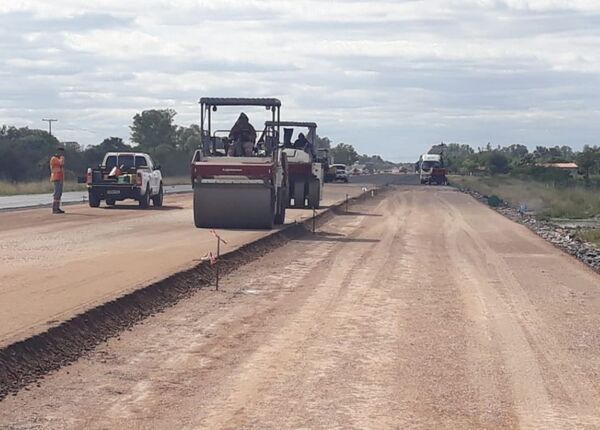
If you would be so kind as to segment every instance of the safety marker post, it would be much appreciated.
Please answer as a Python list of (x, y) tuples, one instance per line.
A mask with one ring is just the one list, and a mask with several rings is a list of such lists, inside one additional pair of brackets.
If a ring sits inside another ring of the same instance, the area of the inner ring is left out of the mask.
[(221, 243), (226, 244), (227, 244), (227, 241), (226, 241), (219, 236), (214, 229), (211, 229), (211, 233), (216, 237), (217, 241), (217, 253), (216, 257), (212, 258), (211, 259), (211, 265), (217, 266), (215, 267), (216, 275), (216, 291), (220, 290), (219, 289), (219, 282), (220, 272), (219, 267), (218, 260), (220, 256), (220, 249)]

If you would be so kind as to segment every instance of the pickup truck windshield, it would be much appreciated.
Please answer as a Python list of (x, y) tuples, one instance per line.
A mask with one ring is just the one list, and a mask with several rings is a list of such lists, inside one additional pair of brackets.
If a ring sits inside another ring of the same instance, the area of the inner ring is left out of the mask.
[(113, 167), (118, 166), (119, 168), (123, 167), (126, 169), (130, 168), (134, 166), (134, 156), (130, 154), (125, 155), (113, 156), (107, 157), (106, 164), (106, 169), (110, 171)]

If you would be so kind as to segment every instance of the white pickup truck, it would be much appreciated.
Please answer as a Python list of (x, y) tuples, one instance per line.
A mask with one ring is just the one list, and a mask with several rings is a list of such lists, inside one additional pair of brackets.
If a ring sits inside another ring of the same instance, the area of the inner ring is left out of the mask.
[(129, 199), (138, 200), (140, 208), (149, 208), (151, 200), (155, 208), (163, 205), (163, 184), (160, 166), (156, 166), (149, 154), (129, 152), (108, 152), (98, 168), (88, 168), (86, 177), (86, 181), (89, 195), (89, 206), (98, 208), (103, 199), (108, 206), (113, 206), (118, 201)]

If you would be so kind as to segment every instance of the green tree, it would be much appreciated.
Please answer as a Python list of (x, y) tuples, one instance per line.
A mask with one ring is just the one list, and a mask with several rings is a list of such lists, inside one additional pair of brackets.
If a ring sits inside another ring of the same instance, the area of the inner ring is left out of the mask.
[(493, 151), (488, 158), (486, 164), (487, 169), (492, 175), (508, 173), (509, 169), (509, 161), (507, 157), (502, 153), (497, 151)]
[(50, 135), (46, 131), (37, 129), (21, 128), (3, 126), (0, 130), (0, 159), (4, 160), (0, 163), (0, 178), (12, 181), (37, 180), (47, 178), (49, 174), (49, 170), (48, 163), (51, 156), (60, 144), (56, 137)]
[(517, 144), (513, 144), (511, 145), (500, 149), (500, 152), (504, 153), (508, 158), (513, 159), (521, 159), (529, 153), (528, 149), (525, 145)]
[(104, 152), (117, 152), (122, 151), (124, 152), (132, 150), (132, 147), (124, 142), (122, 138), (118, 137), (110, 137), (105, 139), (96, 147), (100, 150)]
[(316, 143), (317, 149), (331, 149), (331, 140), (327, 137), (320, 137), (318, 134), (316, 137)]
[(572, 148), (568, 146), (564, 145), (560, 147), (562, 157), (566, 160), (564, 161), (573, 161), (574, 159), (574, 152)]
[(454, 143), (450, 143), (441, 151), (445, 151), (445, 161), (446, 165), (451, 172), (460, 172), (469, 171), (466, 165), (466, 161), (476, 153), (469, 145)]
[(177, 149), (191, 154), (196, 149), (201, 146), (201, 131), (199, 126), (193, 123), (190, 127), (185, 127), (177, 126), (176, 131), (175, 140)]
[(579, 153), (577, 157), (577, 162), (579, 167), (583, 172), (585, 180), (589, 180), (591, 174), (598, 171), (600, 167), (600, 148), (596, 146), (592, 147), (586, 145), (581, 153)]
[(173, 122), (177, 111), (170, 109), (162, 109), (158, 110), (144, 110), (141, 114), (136, 114), (133, 118), (133, 123), (131, 127), (131, 141), (138, 144), (141, 150), (152, 152), (152, 150), (162, 145), (175, 147), (176, 143), (176, 127)]
[(354, 164), (358, 160), (359, 156), (358, 154), (352, 145), (343, 143), (339, 143), (337, 146), (331, 149), (331, 154), (333, 158), (335, 163), (344, 164), (349, 166)]

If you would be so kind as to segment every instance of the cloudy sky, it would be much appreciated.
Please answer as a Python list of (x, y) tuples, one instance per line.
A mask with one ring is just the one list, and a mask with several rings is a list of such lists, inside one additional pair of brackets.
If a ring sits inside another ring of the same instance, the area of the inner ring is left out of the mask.
[[(111, 0), (0, 0), (0, 124), (46, 128), (41, 118), (59, 118), (53, 129), (58, 138), (92, 145), (111, 135), (128, 139), (132, 115), (148, 108), (175, 108), (177, 124), (187, 125), (198, 121), (197, 99), (202, 96), (253, 96), (281, 98), (283, 119), (318, 121), (319, 134), (354, 145), (362, 153), (377, 153), (397, 161), (413, 161), (432, 144), (442, 141), (468, 143), (474, 146), (521, 143), (532, 147), (539, 144), (580, 146), (600, 143), (600, 0), (336, 0), (155, 0), (133, 1)], [(264, 120), (264, 111), (248, 111), (256, 125)]]

